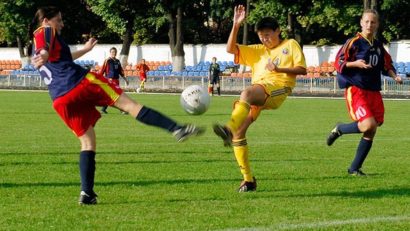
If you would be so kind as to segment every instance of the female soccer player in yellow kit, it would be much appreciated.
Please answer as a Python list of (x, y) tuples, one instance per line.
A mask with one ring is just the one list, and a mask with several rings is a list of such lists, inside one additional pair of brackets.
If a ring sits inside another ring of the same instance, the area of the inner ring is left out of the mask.
[(256, 32), (262, 44), (252, 45), (237, 45), (236, 38), (241, 25), (245, 18), (245, 7), (239, 4), (234, 10), (233, 26), (227, 44), (227, 52), (235, 55), (235, 62), (243, 65), (250, 66), (252, 70), (252, 85), (246, 88), (240, 95), (240, 99), (236, 102), (230, 118), (226, 125), (214, 124), (213, 128), (215, 133), (224, 140), (224, 146), (233, 146), (234, 153), (244, 178), (239, 187), (239, 192), (256, 191), (256, 181), (251, 171), (248, 156), (248, 147), (246, 137), (246, 132), (248, 128), (257, 118), (262, 110), (267, 109), (278, 109), (291, 92), (295, 84), (296, 75), (301, 75), (306, 74), (306, 68), (305, 59), (301, 48), (295, 40), (291, 39), (282, 39), (280, 35), (281, 31), (277, 22), (274, 18), (268, 17), (262, 18), (256, 25)]

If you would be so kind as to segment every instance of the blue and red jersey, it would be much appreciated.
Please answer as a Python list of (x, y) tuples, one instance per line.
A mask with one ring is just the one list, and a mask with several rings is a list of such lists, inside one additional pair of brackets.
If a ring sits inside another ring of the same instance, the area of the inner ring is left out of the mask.
[(123, 76), (124, 76), (123, 70), (120, 62), (118, 59), (110, 57), (104, 61), (104, 63), (99, 73), (103, 75), (107, 78), (115, 79), (119, 79), (120, 75)]
[(34, 50), (36, 55), (42, 50), (46, 50), (49, 54), (48, 62), (41, 67), (40, 67), (39, 71), (45, 82), (48, 86), (49, 94), (54, 101), (56, 98), (65, 94), (77, 85), (85, 76), (88, 72), (88, 70), (74, 63), (69, 46), (64, 41), (54, 28), (50, 27), (39, 27), (34, 33)]
[[(337, 53), (335, 63), (335, 67), (337, 71), (337, 79), (340, 88), (347, 88), (350, 86), (355, 86), (363, 89), (375, 91), (381, 91), (381, 72), (386, 76), (389, 70), (396, 72), (392, 63), (391, 57), (384, 48), (382, 43), (375, 39), (374, 39), (372, 43), (359, 33), (357, 35), (346, 42)], [(355, 61), (360, 59), (365, 60), (366, 63), (371, 65), (373, 67), (368, 69), (358, 68), (346, 68), (346, 63)]]

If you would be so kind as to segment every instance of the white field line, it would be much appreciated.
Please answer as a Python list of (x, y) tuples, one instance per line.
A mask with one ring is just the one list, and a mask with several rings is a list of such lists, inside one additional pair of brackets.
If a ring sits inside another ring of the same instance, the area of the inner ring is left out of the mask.
[(287, 230), (308, 229), (323, 228), (328, 227), (359, 224), (384, 223), (390, 222), (391, 223), (405, 221), (410, 220), (410, 216), (387, 216), (385, 217), (377, 217), (361, 218), (355, 219), (339, 220), (335, 220), (323, 221), (311, 223), (289, 224), (288, 223), (280, 224), (275, 225), (266, 227), (254, 227), (235, 229), (224, 229), (224, 231), (253, 231), (276, 230)]

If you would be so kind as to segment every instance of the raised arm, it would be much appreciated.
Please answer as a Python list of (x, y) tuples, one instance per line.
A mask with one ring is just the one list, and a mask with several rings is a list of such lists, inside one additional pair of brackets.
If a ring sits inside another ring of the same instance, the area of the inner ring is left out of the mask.
[(227, 52), (233, 54), (238, 54), (238, 49), (236, 45), (237, 41), (237, 35), (241, 25), (245, 18), (246, 13), (245, 8), (243, 5), (238, 5), (240, 6), (235, 6), (234, 10), (234, 14), (233, 23), (232, 29), (229, 36), (227, 44), (226, 49)]
[(73, 60), (75, 60), (82, 56), (88, 52), (92, 50), (97, 43), (98, 41), (94, 38), (90, 38), (85, 44), (83, 48), (79, 50), (73, 51), (71, 52)]

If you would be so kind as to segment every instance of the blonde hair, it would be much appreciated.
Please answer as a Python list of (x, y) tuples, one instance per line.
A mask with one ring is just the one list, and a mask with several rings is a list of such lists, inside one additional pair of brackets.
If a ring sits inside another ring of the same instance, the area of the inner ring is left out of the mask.
[(363, 18), (364, 14), (369, 13), (371, 13), (375, 15), (377, 19), (378, 20), (379, 20), (379, 16), (378, 12), (374, 9), (365, 9), (362, 14), (362, 17), (360, 18)]

